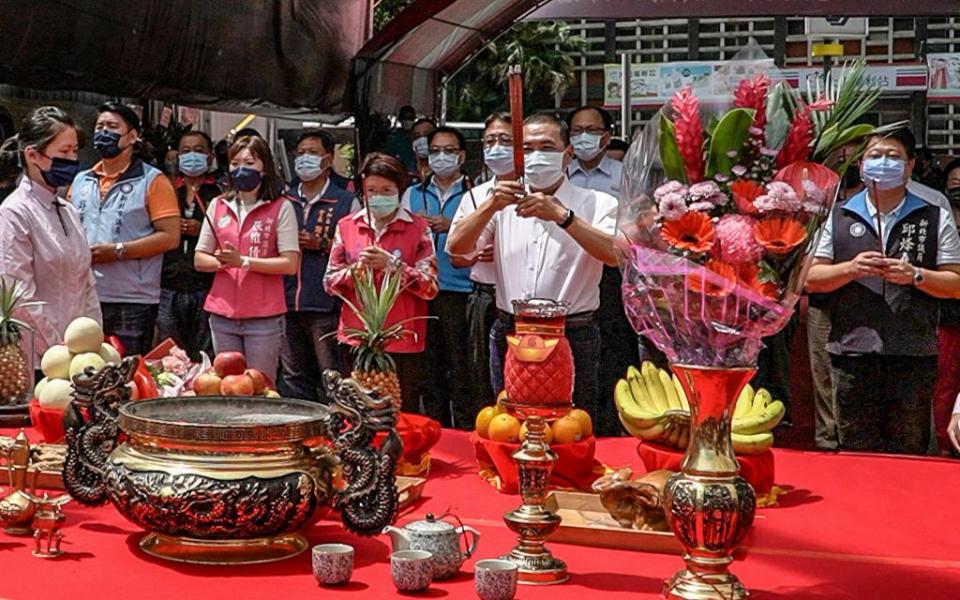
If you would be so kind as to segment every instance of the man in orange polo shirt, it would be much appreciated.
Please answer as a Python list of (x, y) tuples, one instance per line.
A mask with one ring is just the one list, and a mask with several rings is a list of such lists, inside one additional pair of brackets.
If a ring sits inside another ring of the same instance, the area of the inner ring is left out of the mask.
[(135, 155), (141, 130), (139, 118), (129, 107), (116, 103), (108, 103), (99, 107), (93, 142), (102, 159), (90, 169), (77, 174), (70, 191), (70, 197), (80, 212), (87, 241), (91, 249), (94, 272), (103, 315), (104, 331), (120, 338), (128, 355), (143, 354), (151, 349), (160, 296), (163, 253), (178, 246), (180, 239), (180, 211), (176, 194), (168, 178)]

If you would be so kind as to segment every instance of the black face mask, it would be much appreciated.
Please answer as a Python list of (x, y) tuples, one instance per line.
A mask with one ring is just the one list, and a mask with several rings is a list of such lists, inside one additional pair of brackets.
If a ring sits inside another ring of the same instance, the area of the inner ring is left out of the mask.
[(69, 185), (72, 183), (79, 169), (79, 161), (58, 157), (50, 157), (52, 162), (51, 167), (48, 171), (41, 171), (41, 175), (46, 183), (51, 186), (57, 188)]
[(960, 208), (960, 187), (957, 187), (946, 190), (946, 195), (951, 205), (957, 208)]
[(850, 189), (856, 187), (862, 183), (859, 167), (856, 163), (850, 165), (844, 175), (844, 189)]
[(93, 143), (94, 147), (101, 157), (109, 159), (118, 156), (122, 151), (119, 145), (121, 135), (113, 131), (102, 129), (94, 133)]

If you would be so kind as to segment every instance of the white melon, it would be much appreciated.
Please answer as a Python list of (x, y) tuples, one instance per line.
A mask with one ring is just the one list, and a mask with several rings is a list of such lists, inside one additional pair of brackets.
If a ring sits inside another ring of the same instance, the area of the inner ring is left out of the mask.
[(75, 354), (88, 353), (96, 353), (100, 351), (104, 340), (104, 334), (103, 330), (98, 322), (88, 317), (79, 317), (71, 322), (67, 327), (64, 336), (65, 344), (69, 350)]
[(105, 361), (99, 354), (91, 352), (78, 354), (71, 361), (69, 369), (69, 375), (72, 380), (74, 375), (81, 373), (89, 366), (93, 366), (97, 372), (106, 365)]
[(38, 398), (39, 403), (43, 408), (61, 410), (66, 410), (70, 405), (73, 399), (73, 388), (70, 382), (63, 379), (50, 379), (43, 388)]
[(44, 387), (45, 387), (49, 380), (46, 376), (35, 385), (34, 390), (34, 397), (38, 399), (40, 395)]
[(65, 345), (57, 345), (49, 348), (44, 354), (41, 360), (41, 369), (45, 376), (50, 379), (61, 379), (66, 380), (69, 376), (70, 365), (73, 355)]
[(121, 360), (121, 357), (118, 351), (111, 345), (106, 343), (102, 343), (99, 352), (100, 357), (107, 363), (119, 364)]

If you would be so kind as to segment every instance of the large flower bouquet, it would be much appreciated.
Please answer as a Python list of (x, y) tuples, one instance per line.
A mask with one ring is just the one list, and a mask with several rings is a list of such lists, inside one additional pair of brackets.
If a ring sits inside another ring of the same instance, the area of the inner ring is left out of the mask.
[(636, 331), (649, 337), (674, 363), (723, 367), (754, 365), (763, 338), (783, 328), (799, 295), (821, 225), (836, 198), (841, 174), (860, 152), (851, 150), (842, 164), (836, 162), (837, 150), (854, 145), (877, 130), (857, 121), (876, 101), (880, 91), (866, 84), (864, 63), (856, 63), (801, 95), (784, 82), (775, 83), (770, 67), (753, 61), (753, 71), (739, 81), (726, 108), (704, 103), (688, 88), (679, 91), (646, 128), (626, 159), (624, 184), (625, 196), (621, 201), (618, 244), (624, 259), (623, 297), (627, 315)]

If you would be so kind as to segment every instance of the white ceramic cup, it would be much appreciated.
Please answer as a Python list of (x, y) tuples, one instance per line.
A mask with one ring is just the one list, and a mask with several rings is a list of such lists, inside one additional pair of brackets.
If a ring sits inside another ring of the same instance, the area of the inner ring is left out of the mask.
[(350, 581), (354, 567), (355, 552), (352, 546), (345, 544), (334, 544), (315, 545), (312, 550), (312, 568), (315, 577), (320, 584), (327, 585), (337, 585), (344, 584)]
[(403, 550), (391, 553), (391, 574), (393, 582), (398, 591), (405, 592), (415, 592), (427, 590), (433, 579), (433, 568), (432, 553), (420, 550)]
[(482, 600), (513, 600), (517, 591), (518, 566), (511, 561), (499, 559), (487, 559), (478, 561), (475, 565), (475, 587), (478, 597)]

